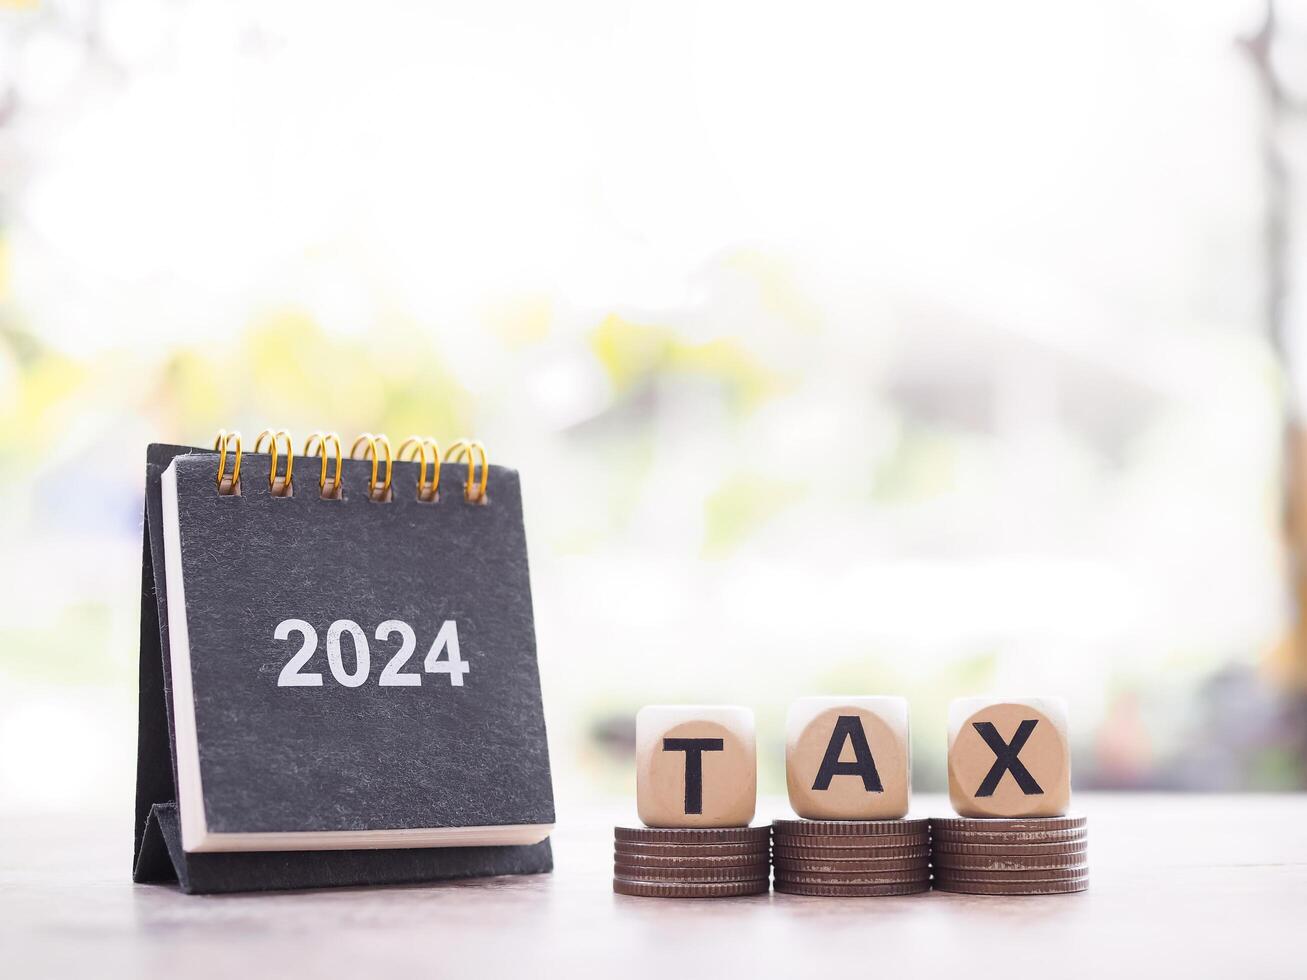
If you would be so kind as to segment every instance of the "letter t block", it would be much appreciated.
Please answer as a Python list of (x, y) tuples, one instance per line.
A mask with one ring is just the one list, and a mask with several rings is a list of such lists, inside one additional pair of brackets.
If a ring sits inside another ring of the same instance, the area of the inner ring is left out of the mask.
[(733, 706), (676, 706), (654, 705), (641, 708), (636, 717), (637, 812), (646, 826), (671, 828), (747, 826), (754, 816), (756, 801), (756, 750), (753, 711)]

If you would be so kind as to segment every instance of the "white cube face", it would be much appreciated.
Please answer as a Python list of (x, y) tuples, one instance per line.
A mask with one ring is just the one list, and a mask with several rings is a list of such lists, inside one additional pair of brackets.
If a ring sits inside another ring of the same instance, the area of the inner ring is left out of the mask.
[(953, 700), (949, 709), (948, 766), (950, 801), (958, 814), (970, 817), (1045, 817), (1065, 815), (1070, 805), (1070, 762), (1066, 701), (1055, 697), (996, 698), (974, 697)]
[(636, 721), (637, 808), (641, 820), (649, 827), (716, 827), (747, 826), (755, 813), (757, 772), (754, 715), (750, 709), (736, 706), (654, 705), (640, 709)]
[(908, 705), (905, 698), (893, 696), (855, 696), (851, 697), (804, 697), (792, 703), (787, 716), (786, 774), (790, 804), (798, 815), (809, 819), (898, 819), (910, 809), (911, 757)]

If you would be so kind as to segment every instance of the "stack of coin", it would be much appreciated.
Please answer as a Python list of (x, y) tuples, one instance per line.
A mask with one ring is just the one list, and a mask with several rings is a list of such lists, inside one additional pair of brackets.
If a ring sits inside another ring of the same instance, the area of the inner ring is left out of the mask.
[(769, 827), (707, 828), (682, 829), (617, 827), (615, 833), (613, 891), (620, 894), (647, 897), (688, 898), (711, 898), (759, 894), (769, 891)]
[(1036, 895), (1078, 892), (1088, 888), (1087, 841), (1087, 821), (1083, 816), (1039, 818), (944, 818), (931, 820), (934, 888), (945, 891), (989, 895)]
[(773, 824), (773, 860), (776, 891), (789, 894), (840, 897), (860, 897), (906, 895), (930, 889), (929, 847), (929, 823), (926, 819), (873, 820), (776, 820)]

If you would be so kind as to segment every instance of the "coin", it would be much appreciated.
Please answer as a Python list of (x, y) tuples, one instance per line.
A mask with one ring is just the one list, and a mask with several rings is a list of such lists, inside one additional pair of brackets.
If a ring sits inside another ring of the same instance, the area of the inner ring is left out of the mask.
[(735, 844), (642, 844), (618, 841), (614, 843), (616, 853), (626, 855), (664, 856), (668, 857), (703, 856), (761, 855), (765, 858), (770, 853), (767, 841)]
[(961, 844), (953, 842), (934, 842), (933, 847), (933, 856), (958, 854), (963, 855), (1017, 856), (1045, 855), (1085, 855), (1087, 851), (1086, 842), (1080, 842), (1049, 844)]
[(718, 857), (703, 856), (669, 857), (641, 855), (637, 856), (614, 853), (614, 863), (632, 864), (654, 868), (658, 867), (681, 868), (691, 867), (708, 869), (712, 868), (745, 867), (761, 864), (765, 865), (769, 863), (768, 854), (748, 855), (738, 855)]
[(929, 834), (929, 821), (925, 819), (873, 820), (864, 821), (850, 820), (805, 820), (777, 819), (771, 825), (777, 835), (815, 836), (856, 836), (887, 835), (896, 836)]
[(990, 881), (960, 881), (935, 879), (934, 886), (937, 890), (958, 893), (984, 895), (1028, 895), (1063, 894), (1084, 891), (1088, 886), (1088, 874), (1078, 878), (1055, 880)]
[(1068, 817), (990, 818), (970, 818), (966, 817), (930, 818), (932, 832), (944, 831), (994, 833), (1059, 830), (1082, 830), (1087, 828), (1087, 818), (1083, 816), (1066, 816)]
[(812, 859), (824, 860), (857, 859), (863, 860), (872, 858), (893, 859), (930, 858), (931, 848), (925, 844), (914, 846), (877, 848), (871, 849), (860, 847), (843, 848), (833, 847), (794, 847), (778, 843), (773, 848), (773, 858)]
[(822, 848), (828, 847), (843, 848), (876, 849), (912, 846), (926, 846), (931, 838), (925, 834), (856, 836), (852, 835), (810, 836), (801, 836), (777, 833), (772, 841), (776, 845)]
[(770, 877), (770, 866), (766, 864), (735, 868), (651, 868), (637, 865), (615, 864), (614, 875), (626, 880), (694, 882), (713, 882), (753, 880)]
[(777, 871), (794, 871), (804, 873), (817, 873), (822, 872), (838, 874), (863, 872), (902, 871), (928, 867), (928, 859), (924, 856), (916, 859), (892, 859), (888, 860), (868, 859), (842, 859), (830, 860), (777, 858), (773, 863)]
[(887, 885), (929, 882), (930, 876), (927, 869), (920, 869), (903, 873), (885, 873), (879, 874), (868, 872), (852, 875), (843, 876), (790, 872), (776, 875), (776, 881), (788, 884), (851, 885), (857, 886), (874, 885)]
[(618, 894), (641, 897), (688, 898), (719, 898), (760, 894), (768, 891), (770, 884), (766, 878), (756, 880), (706, 883), (641, 881), (615, 877), (613, 881), (613, 891)]
[(1035, 855), (1028, 857), (1009, 855), (963, 855), (937, 851), (932, 858), (936, 868), (946, 868), (964, 871), (984, 871), (991, 872), (1039, 870), (1072, 867), (1084, 864), (1087, 857), (1087, 851), (1077, 851), (1064, 855)]
[(953, 841), (963, 843), (1052, 843), (1087, 839), (1087, 832), (1084, 828), (1063, 830), (986, 832), (960, 831), (938, 829), (932, 834), (935, 841)]
[(1088, 865), (1083, 863), (1062, 868), (1047, 868), (1013, 871), (986, 871), (982, 870), (935, 867), (934, 873), (937, 880), (962, 881), (1011, 881), (1034, 880), (1058, 880), (1082, 877), (1088, 875)]
[(691, 828), (637, 828), (615, 827), (614, 836), (616, 841), (635, 843), (691, 844), (719, 844), (768, 842), (770, 838), (770, 828), (766, 826), (756, 827)]
[(796, 895), (831, 897), (884, 897), (909, 895), (925, 892), (930, 889), (930, 881), (920, 881), (886, 885), (816, 884), (794, 883), (778, 880), (774, 884), (775, 892)]

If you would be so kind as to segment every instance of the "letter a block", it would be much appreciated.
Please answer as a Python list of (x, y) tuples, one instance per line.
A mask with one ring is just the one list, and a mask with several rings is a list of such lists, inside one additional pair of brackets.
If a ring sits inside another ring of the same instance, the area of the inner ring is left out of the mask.
[(909, 812), (911, 760), (907, 701), (899, 697), (805, 697), (792, 703), (787, 717), (787, 780), (790, 805), (799, 816), (810, 819), (897, 819)]
[(958, 815), (969, 817), (1046, 817), (1066, 814), (1070, 801), (1070, 761), (1065, 702), (1057, 698), (997, 700), (982, 698), (962, 698), (951, 702), (949, 716), (948, 776), (950, 800)]
[(637, 809), (640, 818), (646, 826), (671, 828), (748, 826), (755, 813), (757, 772), (754, 717), (751, 709), (731, 706), (644, 706), (636, 716)]

